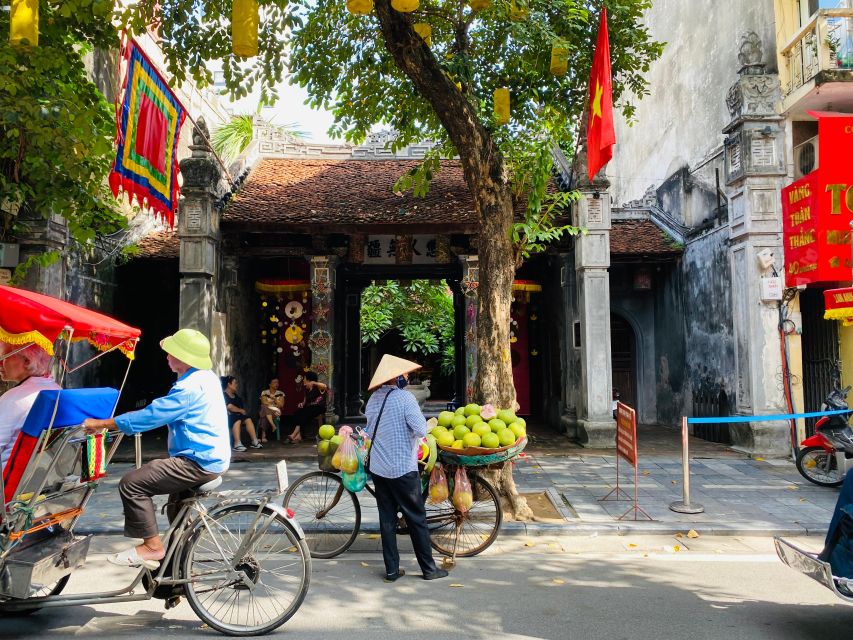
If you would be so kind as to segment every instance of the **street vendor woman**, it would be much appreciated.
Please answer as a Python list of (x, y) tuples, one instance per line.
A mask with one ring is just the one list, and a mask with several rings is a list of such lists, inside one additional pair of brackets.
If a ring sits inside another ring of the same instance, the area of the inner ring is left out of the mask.
[(144, 566), (150, 569), (156, 569), (165, 552), (158, 529), (152, 496), (170, 494), (167, 512), (170, 521), (177, 515), (180, 500), (188, 489), (209, 482), (226, 471), (230, 461), (230, 444), (226, 410), (219, 377), (211, 371), (210, 346), (208, 338), (196, 330), (182, 329), (160, 342), (170, 368), (179, 377), (166, 396), (156, 399), (144, 409), (123, 414), (108, 420), (88, 419), (83, 423), (90, 434), (104, 429), (119, 430), (128, 435), (144, 432), (168, 424), (168, 442), (169, 458), (153, 460), (126, 474), (120, 482), (119, 489), (125, 516), (124, 535), (131, 538), (143, 538), (142, 544), (109, 557), (110, 562), (124, 566)]

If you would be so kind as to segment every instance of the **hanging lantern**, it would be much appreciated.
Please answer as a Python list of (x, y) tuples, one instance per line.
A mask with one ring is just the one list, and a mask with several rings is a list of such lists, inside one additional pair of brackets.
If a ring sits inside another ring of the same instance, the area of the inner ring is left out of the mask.
[(476, 11), (480, 11), (484, 10), (488, 8), (492, 5), (492, 0), (469, 0), (469, 4), (472, 10)]
[(561, 44), (556, 44), (552, 46), (550, 64), (550, 73), (555, 76), (562, 76), (566, 74), (568, 66), (568, 51), (567, 47)]
[(349, 12), (355, 15), (367, 15), (373, 10), (374, 4), (373, 0), (347, 0), (346, 4)]
[(508, 123), (510, 118), (510, 94), (508, 88), (499, 88), (494, 90), (493, 96), (495, 123), (498, 125), (503, 125)]
[(427, 23), (415, 23), (413, 26), (414, 31), (421, 37), (428, 47), (431, 47), (431, 26)]
[(391, 4), (392, 8), (399, 12), (404, 13), (410, 13), (416, 11), (419, 7), (419, 0), (391, 0)]
[(23, 45), (25, 40), (29, 46), (38, 46), (38, 42), (39, 0), (11, 0), (10, 23), (10, 32), (9, 41), (12, 46)]
[(509, 14), (510, 20), (516, 22), (524, 21), (528, 18), (529, 14), (529, 9), (525, 6), (518, 6), (514, 0), (512, 0), (510, 7)]
[(257, 0), (233, 0), (232, 11), (232, 50), (235, 55), (245, 57), (253, 57), (257, 55), (258, 51), (259, 10)]

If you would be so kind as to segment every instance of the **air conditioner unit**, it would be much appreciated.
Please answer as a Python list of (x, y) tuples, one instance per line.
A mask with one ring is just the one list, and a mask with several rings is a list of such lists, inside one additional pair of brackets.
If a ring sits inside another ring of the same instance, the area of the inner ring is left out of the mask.
[(818, 137), (816, 136), (794, 147), (794, 174), (797, 179), (801, 178), (818, 168)]

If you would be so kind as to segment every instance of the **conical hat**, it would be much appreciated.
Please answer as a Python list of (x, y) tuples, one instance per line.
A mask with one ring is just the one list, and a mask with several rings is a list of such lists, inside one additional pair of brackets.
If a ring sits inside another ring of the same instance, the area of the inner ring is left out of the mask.
[(389, 354), (384, 354), (369, 384), (368, 390), (371, 391), (386, 382), (393, 380), (399, 376), (416, 370), (421, 368), (421, 365)]

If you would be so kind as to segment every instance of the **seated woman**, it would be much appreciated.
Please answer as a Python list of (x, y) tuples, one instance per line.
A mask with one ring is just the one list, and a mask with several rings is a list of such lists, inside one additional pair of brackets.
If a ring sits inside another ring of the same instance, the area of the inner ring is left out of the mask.
[[(305, 400), (299, 404), (296, 412), (287, 418), (287, 422), (295, 428), (288, 438), (291, 443), (297, 443), (303, 440), (303, 429), (307, 432), (308, 427), (312, 425), (317, 416), (324, 415), (326, 411), (326, 406), (328, 386), (318, 381), (318, 376), (316, 372), (308, 371), (303, 378), (303, 386), (305, 390)], [(304, 433), (305, 437), (310, 437), (314, 434)]]
[(261, 433), (261, 442), (265, 443), (279, 427), (281, 414), (284, 407), (285, 399), (285, 395), (279, 388), (279, 382), (277, 378), (273, 378), (269, 384), (269, 388), (262, 391), (260, 398), (261, 405), (260, 412), (261, 423), (260, 427)]
[(0, 471), (5, 468), (6, 463), (25, 420), (40, 391), (60, 388), (49, 374), (51, 356), (34, 343), (21, 350), (21, 346), (0, 342), (0, 379), (5, 382), (11, 382), (17, 384), (0, 397)]
[(245, 426), (251, 441), (250, 447), (254, 449), (261, 449), (263, 445), (259, 442), (252, 419), (246, 417), (247, 413), (244, 408), (242, 398), (237, 394), (238, 380), (233, 376), (224, 376), (222, 380), (224, 399), (228, 415), (228, 423), (231, 427), (233, 439), (233, 450), (239, 452), (246, 451), (246, 447), (241, 442), (241, 427)]

